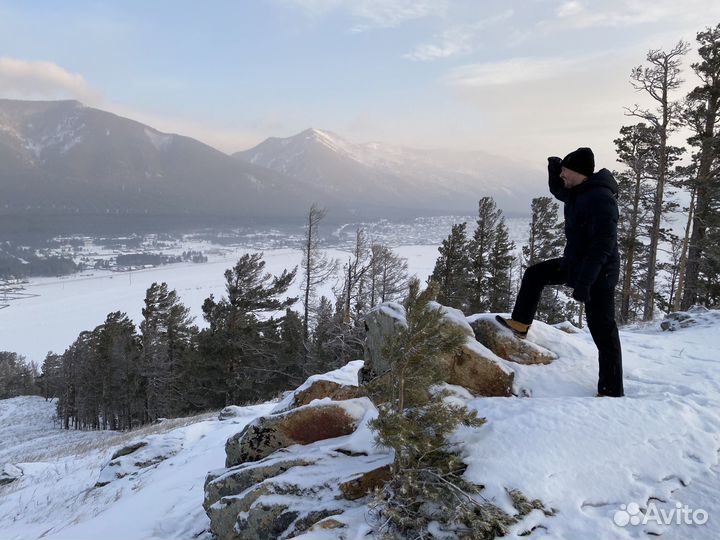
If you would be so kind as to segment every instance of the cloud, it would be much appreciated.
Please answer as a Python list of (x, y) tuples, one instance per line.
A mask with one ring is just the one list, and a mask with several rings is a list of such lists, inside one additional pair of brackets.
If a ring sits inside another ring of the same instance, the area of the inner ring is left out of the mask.
[(460, 66), (453, 69), (446, 75), (444, 82), (451, 86), (467, 88), (476, 88), (496, 86), (513, 85), (534, 81), (558, 78), (586, 69), (592, 59), (587, 57), (583, 58), (561, 58), (557, 57), (541, 58), (520, 57), (496, 62), (479, 63)]
[(702, 24), (720, 14), (720, 4), (703, 0), (687, 0), (680, 2), (673, 0), (612, 0), (599, 3), (584, 2), (577, 0), (570, 0), (562, 3), (556, 10), (556, 19), (552, 21), (544, 21), (539, 24), (545, 26), (584, 29), (596, 27), (624, 27), (663, 22), (682, 23), (695, 25)]
[(93, 89), (81, 75), (69, 72), (56, 64), (51, 62), (22, 60), (8, 57), (0, 57), (0, 95), (5, 98), (18, 99), (76, 99), (90, 105), (99, 104), (102, 100), (102, 96), (97, 90)]
[(446, 0), (357, 0), (352, 3), (351, 14), (365, 21), (351, 29), (358, 32), (376, 28), (382, 28), (395, 27), (407, 21), (433, 16), (440, 16), (444, 14), (447, 8)]
[(511, 9), (481, 20), (473, 24), (459, 25), (448, 29), (433, 38), (435, 42), (418, 45), (413, 52), (407, 54), (403, 57), (414, 61), (430, 61), (442, 58), (471, 53), (477, 49), (481, 32), (494, 25), (511, 18), (515, 12)]
[(350, 30), (354, 32), (360, 32), (380, 28), (389, 28), (396, 27), (407, 21), (433, 16), (443, 16), (447, 9), (448, 0), (276, 0), (282, 4), (291, 5), (302, 9), (309, 15), (315, 17), (321, 16), (336, 10), (342, 10), (359, 21)]

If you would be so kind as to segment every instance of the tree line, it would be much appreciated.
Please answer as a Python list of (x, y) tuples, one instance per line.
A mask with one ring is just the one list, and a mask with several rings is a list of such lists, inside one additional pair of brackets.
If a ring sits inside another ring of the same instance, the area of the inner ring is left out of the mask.
[[(623, 126), (615, 143), (618, 160), (624, 167), (616, 176), (620, 186), (619, 202), (621, 207), (619, 242), (622, 264), (618, 296), (619, 320), (624, 323), (652, 319), (657, 309), (664, 311), (687, 309), (694, 305), (717, 306), (720, 302), (720, 138), (720, 25), (700, 31), (696, 36), (699, 61), (690, 65), (696, 84), (686, 96), (676, 96), (684, 77), (682, 62), (691, 45), (681, 40), (669, 51), (658, 49), (648, 51), (645, 64), (632, 69), (631, 82), (634, 88), (647, 97), (652, 106), (648, 108), (635, 105), (626, 109), (627, 116), (638, 119), (637, 123)], [(682, 129), (690, 134), (684, 146), (674, 146), (670, 138)], [(673, 215), (683, 218), (680, 235), (668, 228), (668, 218)]]
[[(658, 312), (685, 310), (696, 304), (712, 307), (720, 305), (720, 29), (720, 25), (697, 33), (699, 61), (690, 65), (698, 83), (682, 100), (674, 96), (682, 82), (682, 59), (691, 47), (682, 40), (669, 51), (649, 50), (644, 64), (631, 70), (630, 81), (634, 88), (648, 97), (652, 107), (644, 108), (638, 105), (626, 108), (626, 114), (639, 122), (621, 127), (614, 142), (620, 169), (613, 172), (619, 186), (618, 246), (621, 259), (620, 279), (616, 292), (616, 317), (621, 324), (650, 319)], [(509, 311), (524, 268), (537, 262), (559, 256), (564, 242), (557, 204), (548, 197), (533, 198), (528, 240), (519, 256), (513, 255), (502, 215), (489, 196), (480, 200), (476, 230), (469, 237), (466, 223), (456, 224), (442, 245), (432, 276), (439, 286), (439, 301), (467, 312), (488, 311)], [(580, 308), (560, 287), (549, 287), (544, 291), (538, 311), (538, 318), (553, 323), (577, 318)], [(683, 128), (690, 134), (685, 146), (672, 146), (670, 137)], [(670, 220), (683, 219), (681, 235), (672, 231)]]
[[(153, 283), (147, 290), (138, 328), (124, 312), (112, 312), (94, 329), (82, 332), (62, 354), (48, 353), (38, 375), (33, 367), (30, 386), (7, 394), (40, 393), (47, 398), (57, 398), (57, 412), (64, 428), (125, 430), (163, 419), (234, 405), (265, 401), (299, 385), (311, 374), (328, 371), (362, 356), (365, 313), (378, 302), (403, 299), (407, 288), (407, 262), (386, 246), (372, 242), (361, 228), (357, 230), (355, 243), (345, 262), (330, 260), (321, 248), (319, 225), (326, 212), (314, 205), (308, 212), (300, 268), (286, 269), (276, 276), (266, 271), (263, 253), (246, 254), (224, 273), (225, 293), (220, 299), (210, 294), (201, 307), (206, 326), (200, 329), (176, 292), (166, 283)], [(318, 286), (334, 279), (333, 299), (317, 295)], [(287, 295), (289, 288), (298, 276), (302, 293), (300, 298)]]

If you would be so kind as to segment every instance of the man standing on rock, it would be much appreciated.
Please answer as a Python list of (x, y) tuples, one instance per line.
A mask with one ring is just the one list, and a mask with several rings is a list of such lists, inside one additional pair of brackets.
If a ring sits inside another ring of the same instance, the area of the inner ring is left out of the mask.
[(616, 201), (618, 186), (610, 171), (604, 169), (594, 172), (594, 156), (591, 149), (582, 147), (562, 158), (548, 157), (549, 189), (556, 198), (564, 202), (564, 209), (566, 244), (563, 257), (548, 260), (529, 267), (525, 272), (511, 318), (496, 317), (499, 322), (524, 339), (534, 318), (543, 288), (547, 285), (564, 284), (573, 288), (572, 298), (585, 304), (588, 327), (599, 354), (599, 371), (598, 396), (620, 397), (624, 395), (623, 385), (621, 348), (614, 312), (614, 291), (619, 278), (619, 256), (617, 244), (618, 207)]

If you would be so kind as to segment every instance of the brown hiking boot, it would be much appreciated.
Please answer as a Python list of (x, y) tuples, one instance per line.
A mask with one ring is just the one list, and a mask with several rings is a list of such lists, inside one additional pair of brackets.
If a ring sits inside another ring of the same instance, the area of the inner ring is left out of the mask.
[(511, 330), (515, 336), (524, 339), (526, 338), (530, 327), (530, 325), (519, 322), (512, 319), (507, 319), (499, 315), (496, 315), (496, 319), (502, 326)]

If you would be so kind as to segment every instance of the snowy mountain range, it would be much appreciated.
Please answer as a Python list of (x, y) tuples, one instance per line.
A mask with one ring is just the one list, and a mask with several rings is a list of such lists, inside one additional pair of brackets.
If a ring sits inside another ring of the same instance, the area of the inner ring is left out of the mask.
[(112, 214), (195, 215), (227, 216), (281, 214), (294, 211), (300, 216), (316, 194), (299, 188), (285, 177), (267, 169), (238, 161), (215, 149), (189, 137), (162, 133), (146, 125), (71, 101), (32, 102), (28, 101), (0, 100), (0, 188), (3, 194), (4, 212)]
[(256, 217), (302, 216), (313, 201), (338, 213), (387, 217), (460, 212), (473, 213), (479, 197), (491, 194), (505, 211), (528, 214), (530, 199), (545, 190), (541, 173), (521, 164), (484, 153), (437, 150), (416, 150), (377, 143), (354, 144), (328, 131), (310, 129), (288, 138), (269, 138), (254, 148), (229, 156), (193, 138), (160, 132), (150, 126), (72, 101), (34, 101), (0, 100), (0, 215), (106, 215)]
[(362, 144), (353, 143), (332, 132), (318, 129), (309, 129), (288, 138), (270, 138), (253, 148), (233, 155), (240, 160), (268, 168), (293, 178), (310, 189), (318, 190), (331, 197), (336, 197), (372, 206), (472, 212), (479, 198), (488, 195), (493, 196), (501, 208), (508, 212), (528, 214), (531, 198), (542, 193), (545, 188), (542, 173), (524, 164), (482, 152), (443, 150), (418, 150), (374, 142)]

